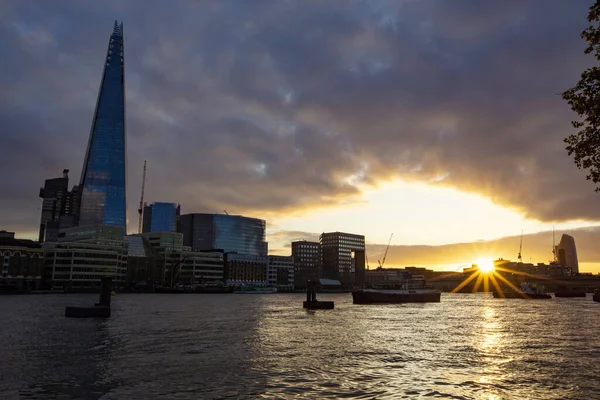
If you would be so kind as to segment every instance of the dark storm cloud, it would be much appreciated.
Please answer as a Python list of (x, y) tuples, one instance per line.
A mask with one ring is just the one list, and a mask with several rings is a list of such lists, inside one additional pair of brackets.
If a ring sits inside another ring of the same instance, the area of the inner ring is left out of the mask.
[(566, 155), (561, 139), (570, 133), (571, 113), (558, 94), (576, 81), (581, 70), (588, 65), (578, 33), (584, 28), (589, 1), (538, 0), (493, 2), (461, 1), (255, 1), (199, 2), (121, 1), (109, 5), (66, 1), (42, 2), (14, 0), (0, 4), (0, 155), (2, 227), (13, 229), (35, 229), (38, 217), (37, 189), (46, 178), (58, 176), (65, 167), (76, 182), (83, 159), (108, 39), (114, 19), (124, 20), (127, 96), (130, 218), (135, 218), (144, 158), (148, 160), (147, 201), (181, 201), (184, 212), (260, 213), (346, 200), (357, 194), (356, 181), (370, 182), (399, 176), (416, 181), (442, 177), (436, 184), (482, 193), (500, 204), (511, 206), (544, 220), (600, 217), (592, 186)]

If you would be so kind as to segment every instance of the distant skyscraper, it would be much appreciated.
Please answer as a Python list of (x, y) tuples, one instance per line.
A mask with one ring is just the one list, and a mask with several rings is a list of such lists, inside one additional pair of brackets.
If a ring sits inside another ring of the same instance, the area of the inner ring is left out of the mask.
[(114, 29), (110, 37), (102, 78), (91, 128), (89, 140), (80, 181), (81, 196), (79, 218), (79, 225), (92, 225), (96, 224), (120, 226), (126, 229), (126, 140), (125, 107), (123, 24), (119, 24), (115, 21)]
[(62, 177), (45, 180), (44, 187), (40, 188), (39, 197), (43, 199), (40, 225), (38, 241), (43, 242), (49, 241), (55, 243), (58, 239), (58, 234), (60, 229), (73, 227), (77, 210), (78, 187), (76, 185), (72, 191), (68, 191), (68, 185), (69, 181), (68, 174), (69, 170), (65, 169)]
[(266, 241), (266, 224), (264, 220), (236, 215), (216, 214), (186, 214), (181, 216), (181, 231), (184, 236), (184, 246), (191, 246), (193, 250), (202, 251), (218, 249), (227, 252), (236, 252), (240, 254), (259, 256), (267, 256), (268, 250), (268, 245)]
[(557, 257), (560, 264), (565, 265), (570, 268), (573, 274), (579, 273), (579, 269), (578, 262), (577, 252), (574, 239), (571, 235), (563, 234), (560, 241), (558, 246), (556, 247), (557, 251)]
[(179, 216), (180, 218), (180, 207), (175, 203), (156, 202), (150, 205), (144, 204), (143, 223), (143, 227), (142, 231), (145, 233), (150, 232), (158, 232), (162, 231), (173, 232), (177, 231)]

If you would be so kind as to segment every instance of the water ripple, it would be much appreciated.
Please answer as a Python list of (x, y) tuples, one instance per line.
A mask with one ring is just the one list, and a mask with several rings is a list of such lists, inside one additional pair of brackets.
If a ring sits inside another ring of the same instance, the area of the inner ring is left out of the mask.
[(4, 321), (0, 336), (0, 399), (316, 399), (338, 398), (369, 399), (436, 398), (467, 399), (599, 399), (600, 385), (596, 377), (600, 348), (600, 337), (597, 333), (600, 306), (590, 301), (526, 301), (493, 299), (487, 295), (445, 294), (440, 304), (353, 306), (349, 295), (320, 295), (336, 302), (336, 310), (306, 311), (300, 307), (305, 296), (298, 294), (246, 296), (224, 295), (189, 296), (149, 295), (117, 295), (112, 318), (106, 321), (64, 319), (64, 305), (93, 303), (96, 296), (74, 295), (2, 297), (0, 308)]

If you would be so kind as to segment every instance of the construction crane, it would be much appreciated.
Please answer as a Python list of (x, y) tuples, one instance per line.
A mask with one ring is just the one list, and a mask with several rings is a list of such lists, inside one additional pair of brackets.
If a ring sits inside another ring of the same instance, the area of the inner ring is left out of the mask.
[(392, 233), (389, 239), (382, 261), (378, 260), (379, 266), (379, 268), (383, 268), (385, 262), (389, 249), (393, 235), (393, 233)]
[(558, 262), (555, 240), (555, 227), (553, 224), (553, 236), (552, 234), (553, 241), (552, 248), (553, 258), (553, 262)]
[(146, 159), (144, 162), (143, 173), (142, 186), (141, 193), (141, 197), (138, 210), (138, 233), (141, 233), (142, 229), (142, 220), (144, 204), (144, 193), (145, 189), (146, 173)]
[(520, 244), (518, 256), (519, 263), (522, 263), (522, 253), (523, 235), (523, 229), (522, 231), (520, 240)]

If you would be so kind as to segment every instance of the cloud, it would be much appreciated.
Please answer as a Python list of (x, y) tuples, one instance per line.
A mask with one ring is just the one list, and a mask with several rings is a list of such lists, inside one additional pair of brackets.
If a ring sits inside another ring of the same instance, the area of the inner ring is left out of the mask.
[(275, 230), (275, 231), (269, 233), (268, 238), (269, 242), (274, 242), (283, 244), (287, 249), (288, 253), (291, 246), (291, 242), (296, 241), (300, 241), (304, 240), (309, 241), (314, 241), (318, 242), (319, 240), (320, 233), (316, 233), (300, 231)]
[(148, 160), (147, 201), (180, 201), (184, 212), (266, 213), (352, 200), (360, 194), (360, 184), (401, 177), (485, 194), (499, 204), (511, 206), (541, 220), (600, 219), (593, 187), (567, 156), (561, 139), (571, 133), (569, 122), (573, 116), (558, 94), (572, 85), (589, 62), (578, 34), (585, 26), (589, 1), (508, 1), (502, 2), (444, 1), (266, 1), (196, 2), (124, 1), (101, 5), (63, 1), (49, 3), (8, 0), (0, 6), (0, 46), (3, 50), (3, 65), (0, 77), (0, 170), (1, 197), (2, 223), (7, 229), (35, 229), (39, 218), (37, 192), (44, 179), (59, 176), (63, 168), (70, 168), (75, 182), (82, 164), (109, 34), (115, 18), (124, 21), (128, 120), (129, 218), (135, 220), (144, 158)]

